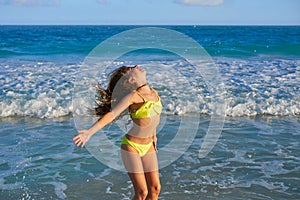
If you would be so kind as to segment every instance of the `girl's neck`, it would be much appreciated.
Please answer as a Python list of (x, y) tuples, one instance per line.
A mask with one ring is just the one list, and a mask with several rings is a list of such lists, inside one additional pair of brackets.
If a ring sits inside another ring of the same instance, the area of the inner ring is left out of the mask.
[(147, 93), (151, 91), (151, 90), (148, 84), (147, 83), (143, 84), (142, 84), (135, 90), (140, 92)]

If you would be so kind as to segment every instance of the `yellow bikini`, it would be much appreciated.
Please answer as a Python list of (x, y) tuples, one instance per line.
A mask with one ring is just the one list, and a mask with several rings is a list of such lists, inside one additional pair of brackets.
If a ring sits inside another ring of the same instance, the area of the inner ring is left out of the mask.
[(146, 100), (140, 93), (135, 90), (134, 92), (136, 93), (143, 99), (144, 103), (139, 109), (134, 112), (131, 112), (130, 114), (132, 118), (146, 118), (151, 117), (156, 115), (160, 115), (160, 114), (162, 110), (162, 106), (160, 98), (155, 90), (151, 89), (157, 94), (158, 100), (157, 102), (150, 100)]
[(143, 157), (149, 150), (153, 144), (153, 141), (152, 141), (147, 144), (140, 144), (130, 141), (125, 135), (122, 140), (121, 144), (125, 144), (130, 146), (136, 150), (140, 156), (141, 157)]
[[(162, 111), (162, 106), (160, 98), (155, 90), (152, 90), (156, 92), (158, 99), (158, 101), (157, 102), (150, 100), (146, 100), (140, 93), (135, 90), (134, 92), (135, 92), (143, 99), (144, 103), (139, 109), (134, 112), (130, 112), (131, 118), (147, 118), (152, 117), (158, 115), (160, 115)], [(125, 135), (122, 140), (121, 144), (125, 144), (130, 146), (133, 148), (139, 153), (140, 157), (143, 157), (149, 150), (153, 144), (153, 141), (152, 141), (147, 144), (140, 144), (130, 141)]]

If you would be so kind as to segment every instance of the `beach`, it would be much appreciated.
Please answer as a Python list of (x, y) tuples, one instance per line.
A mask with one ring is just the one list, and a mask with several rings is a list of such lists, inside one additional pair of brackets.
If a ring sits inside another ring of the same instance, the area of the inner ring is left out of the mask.
[[(162, 189), (159, 199), (300, 199), (300, 146), (299, 142), (300, 128), (300, 90), (299, 85), (300, 77), (299, 26), (164, 26), (163, 28), (171, 29), (187, 35), (201, 44), (217, 67), (225, 89), (223, 96), (226, 114), (221, 133), (211, 151), (203, 158), (199, 157), (199, 151), (212, 120), (213, 110), (212, 97), (206, 82), (197, 77), (198, 83), (189, 84), (189, 79), (195, 79), (195, 73), (188, 71), (176, 74), (167, 70), (172, 68), (176, 72), (189, 66), (187, 62), (170, 52), (148, 50), (135, 52), (112, 63), (118, 65), (127, 64), (126, 59), (134, 59), (127, 63), (137, 63), (149, 70), (150, 84), (158, 90), (164, 106), (161, 124), (157, 133), (158, 141), (158, 155), (175, 137), (182, 126), (187, 137), (196, 130), (186, 150), (160, 170)], [(75, 109), (82, 103), (73, 100), (76, 86), (80, 80), (82, 66), (90, 51), (102, 42), (114, 35), (133, 28), (142, 28), (133, 26), (0, 26), (0, 88), (0, 150), (0, 199), (131, 199), (133, 195), (133, 187), (125, 171), (115, 169), (97, 159), (89, 148), (78, 148), (71, 142), (78, 130), (92, 122), (89, 117), (86, 124), (84, 113)], [(125, 131), (114, 124), (101, 131), (98, 136), (106, 135), (117, 148)], [(151, 69), (159, 74), (152, 77)], [(174, 43), (175, 48), (179, 48), (183, 45)], [(99, 144), (99, 153), (105, 148)], [(93, 102), (85, 101), (88, 105), (93, 106)], [(157, 84), (156, 80), (166, 80)], [(138, 42), (144, 38), (135, 38)], [(176, 86), (173, 79), (178, 80)], [(167, 73), (173, 73), (173, 78)]]

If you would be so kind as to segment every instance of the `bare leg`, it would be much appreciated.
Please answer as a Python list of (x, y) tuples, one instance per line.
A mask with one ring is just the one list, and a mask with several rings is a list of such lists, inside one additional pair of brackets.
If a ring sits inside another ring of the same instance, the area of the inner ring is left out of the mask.
[(159, 177), (159, 175), (158, 171), (153, 171), (155, 172), (149, 172), (145, 173), (147, 185), (148, 190), (148, 194), (146, 200), (157, 200), (160, 192), (161, 188)]
[(123, 162), (126, 169), (134, 187), (135, 193), (133, 200), (145, 200), (148, 194), (147, 184), (142, 162), (140, 157), (136, 150), (131, 147), (127, 145), (123, 144), (122, 146), (121, 144), (121, 150)]
[(128, 173), (129, 176), (133, 184), (135, 192), (135, 194), (133, 198), (133, 200), (145, 200), (148, 194), (147, 184), (146, 180), (145, 175), (144, 173)]
[(145, 173), (146, 183), (147, 183), (148, 195), (146, 199), (149, 200), (157, 200), (160, 192), (161, 188), (159, 177), (158, 164), (156, 151), (154, 147), (151, 147), (151, 148), (148, 152), (143, 158), (142, 156), (142, 161)]

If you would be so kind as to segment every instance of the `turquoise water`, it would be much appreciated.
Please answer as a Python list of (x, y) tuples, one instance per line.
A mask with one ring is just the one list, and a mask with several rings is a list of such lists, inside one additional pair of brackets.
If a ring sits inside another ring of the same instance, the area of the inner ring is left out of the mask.
[[(299, 176), (299, 157), (300, 147), (298, 138), (300, 134), (300, 126), (299, 119), (286, 117), (282, 118), (269, 117), (252, 119), (246, 118), (227, 118), (221, 138), (211, 152), (203, 159), (198, 158), (198, 152), (210, 120), (208, 117), (201, 117), (200, 127), (190, 148), (177, 160), (170, 165), (160, 170), (162, 189), (160, 199), (172, 199), (176, 200), (187, 199), (300, 199)], [(75, 148), (70, 139), (75, 133), (72, 119), (45, 120), (17, 118), (1, 120), (1, 163), (0, 167), (1, 175), (1, 189), (0, 193), (1, 199), (130, 199), (133, 194), (133, 188), (126, 173), (109, 168), (97, 160), (85, 149)], [(165, 131), (170, 133), (176, 129), (176, 123), (180, 123), (180, 116), (169, 116)], [(162, 148), (164, 143), (169, 141), (164, 139), (164, 132), (160, 132), (158, 148)]]
[[(176, 30), (191, 37), (197, 41), (207, 50), (210, 55), (215, 56), (235, 57), (262, 56), (295, 57), (300, 56), (299, 45), (300, 26), (162, 26), (165, 28)], [(108, 38), (123, 31), (143, 26), (1, 26), (0, 31), (0, 36), (1, 46), (0, 53), (1, 57), (23, 56), (27, 56), (31, 55), (35, 57), (46, 55), (46, 57), (62, 54), (73, 55), (86, 55), (98, 44)]]
[[(209, 54), (218, 68), (225, 88), (226, 117), (222, 133), (212, 151), (204, 158), (198, 158), (199, 150), (210, 123), (213, 107), (210, 95), (204, 81), (199, 79), (193, 91), (179, 84), (170, 96), (169, 88), (174, 87), (174, 82), (166, 80), (158, 90), (164, 103), (163, 122), (158, 132), (158, 148), (162, 149), (175, 136), (179, 124), (185, 119), (192, 122), (199, 120), (199, 127), (190, 147), (180, 158), (160, 170), (162, 189), (160, 199), (300, 199), (300, 193), (300, 147), (299, 143), (300, 127), (299, 115), (300, 111), (300, 27), (262, 26), (165, 26), (188, 35), (201, 44)], [(133, 194), (133, 188), (126, 173), (112, 169), (100, 162), (86, 150), (74, 147), (71, 139), (76, 133), (72, 100), (73, 88), (81, 69), (82, 63), (91, 50), (101, 42), (115, 34), (136, 26), (0, 26), (0, 156), (0, 199), (130, 199)], [(189, 65), (168, 52), (147, 49), (134, 52), (125, 58), (133, 58), (142, 66), (161, 70), (161, 74), (169, 74), (164, 70), (169, 66), (178, 71)], [(117, 142), (120, 131), (112, 127), (107, 135)], [(195, 76), (192, 72), (184, 71), (186, 78)], [(185, 45), (174, 42), (174, 46), (179, 48)], [(122, 65), (123, 61), (119, 60), (115, 65)], [(185, 102), (193, 96), (193, 101)], [(192, 129), (186, 129), (187, 134)]]

